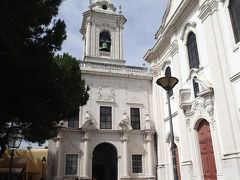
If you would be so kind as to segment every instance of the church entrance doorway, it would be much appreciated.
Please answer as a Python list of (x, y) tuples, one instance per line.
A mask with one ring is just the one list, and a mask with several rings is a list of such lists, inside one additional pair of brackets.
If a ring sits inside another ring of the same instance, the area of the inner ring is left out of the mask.
[(216, 168), (215, 164), (214, 153), (213, 149), (212, 142), (211, 134), (209, 124), (206, 120), (202, 120), (198, 127), (198, 133), (200, 149), (202, 164), (203, 172), (204, 176), (204, 180), (216, 180)]
[(102, 143), (98, 145), (95, 148), (93, 152), (92, 167), (92, 179), (95, 180), (117, 180), (117, 152), (116, 147), (109, 143)]

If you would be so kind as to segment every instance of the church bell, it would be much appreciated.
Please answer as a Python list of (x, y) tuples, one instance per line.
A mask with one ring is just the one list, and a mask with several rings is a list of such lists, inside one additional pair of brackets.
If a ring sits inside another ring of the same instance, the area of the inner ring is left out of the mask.
[(107, 42), (103, 42), (100, 48), (101, 51), (110, 51), (109, 46)]

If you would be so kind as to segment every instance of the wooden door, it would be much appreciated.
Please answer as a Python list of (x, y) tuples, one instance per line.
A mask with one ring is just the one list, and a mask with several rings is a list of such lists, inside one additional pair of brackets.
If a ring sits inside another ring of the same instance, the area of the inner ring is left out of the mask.
[(204, 176), (204, 180), (216, 180), (216, 168), (215, 164), (214, 153), (212, 144), (212, 140), (210, 130), (209, 123), (205, 120), (204, 120), (199, 124), (198, 131), (199, 141), (201, 156), (203, 172)]
[(176, 159), (177, 167), (177, 172), (178, 180), (181, 180), (181, 175), (180, 166), (180, 162), (178, 148), (175, 144)]

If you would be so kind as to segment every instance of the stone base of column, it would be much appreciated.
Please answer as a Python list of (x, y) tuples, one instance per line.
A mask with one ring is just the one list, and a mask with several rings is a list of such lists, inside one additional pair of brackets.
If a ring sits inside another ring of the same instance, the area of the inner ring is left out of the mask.
[(88, 180), (91, 179), (87, 176), (82, 176), (78, 179), (83, 180)]
[(182, 179), (187, 180), (192, 180), (193, 178), (193, 168), (192, 161), (185, 161), (183, 162), (182, 163), (182, 164), (180, 168), (181, 174)]
[(222, 160), (223, 164), (223, 179), (240, 179), (240, 160), (239, 156), (234, 156), (236, 157), (229, 157), (229, 159), (226, 159)]
[(151, 180), (157, 179), (156, 178), (156, 177), (152, 175), (151, 176), (147, 176), (146, 179)]
[(128, 180), (132, 177), (128, 176), (123, 176), (119, 178), (122, 180)]

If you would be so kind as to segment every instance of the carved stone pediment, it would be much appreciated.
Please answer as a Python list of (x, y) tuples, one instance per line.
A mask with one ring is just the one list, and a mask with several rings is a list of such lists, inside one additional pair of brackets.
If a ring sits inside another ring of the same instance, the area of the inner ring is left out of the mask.
[(82, 124), (82, 129), (85, 130), (92, 130), (97, 129), (97, 125), (96, 121), (95, 121), (91, 119), (86, 121), (85, 121), (83, 125)]

